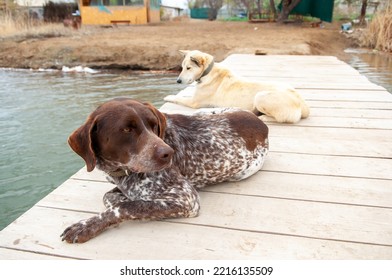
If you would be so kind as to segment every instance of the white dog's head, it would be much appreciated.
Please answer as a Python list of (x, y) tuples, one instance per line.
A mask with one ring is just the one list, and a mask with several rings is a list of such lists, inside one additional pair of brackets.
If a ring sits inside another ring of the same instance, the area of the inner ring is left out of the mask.
[(206, 53), (201, 52), (197, 50), (179, 50), (185, 56), (182, 65), (182, 70), (177, 80), (177, 83), (185, 83), (190, 84), (196, 81), (200, 81), (201, 78), (208, 74), (211, 70), (213, 66), (214, 62), (214, 57)]

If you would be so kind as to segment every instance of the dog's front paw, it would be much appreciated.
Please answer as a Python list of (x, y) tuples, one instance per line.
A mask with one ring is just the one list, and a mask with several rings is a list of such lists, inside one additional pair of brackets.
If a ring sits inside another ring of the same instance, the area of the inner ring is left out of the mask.
[(88, 220), (84, 220), (74, 224), (65, 229), (63, 233), (61, 235), (62, 241), (65, 241), (69, 243), (83, 243), (91, 239), (97, 235), (97, 231), (96, 228), (92, 222), (92, 218)]
[(274, 122), (275, 120), (274, 118), (266, 115), (262, 115), (258, 117), (258, 118), (264, 122)]
[(175, 95), (169, 95), (165, 97), (164, 96), (164, 101), (169, 102), (176, 103), (177, 100)]
[(211, 108), (202, 108), (195, 111), (194, 114), (219, 114), (229, 112), (239, 111), (241, 109), (228, 107), (223, 108), (219, 108), (213, 107)]

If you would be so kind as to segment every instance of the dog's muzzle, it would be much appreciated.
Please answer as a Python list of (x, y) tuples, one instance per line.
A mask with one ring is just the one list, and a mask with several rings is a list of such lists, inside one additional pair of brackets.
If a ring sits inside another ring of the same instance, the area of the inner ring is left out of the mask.
[(182, 82), (181, 78), (178, 78), (177, 81), (177, 83), (181, 84)]

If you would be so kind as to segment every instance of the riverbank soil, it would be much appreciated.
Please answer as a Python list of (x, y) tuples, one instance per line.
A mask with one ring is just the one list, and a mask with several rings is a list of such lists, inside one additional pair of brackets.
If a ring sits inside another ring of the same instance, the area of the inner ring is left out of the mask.
[(351, 42), (339, 32), (340, 24), (330, 24), (326, 23), (321, 27), (312, 28), (309, 23), (295, 24), (258, 23), (210, 21), (183, 19), (178, 21), (164, 22), (154, 25), (107, 27), (85, 26), (78, 30), (64, 32), (64, 34), (53, 34), (14, 36), (0, 38), (0, 67), (25, 68), (54, 68), (59, 69), (63, 66), (76, 66), (80, 65), (93, 68), (148, 70), (179, 70), (182, 58), (177, 50), (184, 49), (197, 49), (211, 54), (215, 56), (216, 61), (221, 61), (231, 54), (236, 53), (254, 54), (256, 51), (268, 54), (321, 55), (332, 55), (344, 60), (346, 56), (344, 49), (350, 46)]

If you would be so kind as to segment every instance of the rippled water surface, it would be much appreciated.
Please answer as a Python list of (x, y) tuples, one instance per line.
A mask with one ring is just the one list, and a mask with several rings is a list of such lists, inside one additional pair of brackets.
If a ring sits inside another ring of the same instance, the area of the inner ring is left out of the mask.
[(82, 124), (90, 112), (103, 102), (115, 97), (124, 96), (150, 102), (159, 107), (163, 102), (163, 97), (169, 94), (177, 94), (182, 88), (176, 82), (176, 74), (162, 74), (104, 73), (91, 74), (79, 73), (43, 72), (4, 70), (0, 70), (0, 160), (0, 230), (14, 220), (39, 200), (63, 182), (84, 165), (83, 161), (69, 149), (67, 142), (67, 138), (71, 132)]
[(374, 83), (382, 86), (392, 93), (392, 55), (376, 53), (373, 53), (368, 51), (348, 50), (349, 53), (351, 53), (351, 58), (347, 61), (352, 67), (356, 69), (362, 74), (368, 77), (369, 80)]

